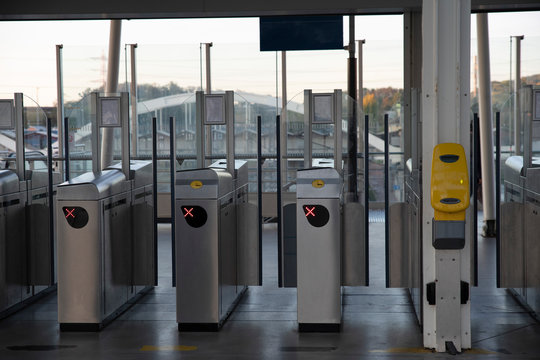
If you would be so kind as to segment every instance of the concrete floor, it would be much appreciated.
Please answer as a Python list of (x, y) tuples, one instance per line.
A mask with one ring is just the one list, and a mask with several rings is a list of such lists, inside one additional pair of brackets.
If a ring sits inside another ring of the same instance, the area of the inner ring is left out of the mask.
[[(452, 355), (433, 353), (422, 348), (422, 335), (405, 290), (384, 288), (384, 223), (370, 223), (370, 288), (345, 288), (342, 332), (334, 334), (324, 333), (301, 334), (297, 332), (296, 315), (296, 290), (277, 288), (277, 253), (275, 225), (264, 225), (264, 287), (250, 287), (237, 309), (219, 333), (178, 333), (175, 318), (175, 290), (171, 287), (170, 226), (160, 225), (159, 251), (160, 267), (159, 286), (100, 333), (60, 333), (58, 328), (56, 294), (51, 294), (38, 302), (0, 322), (0, 359), (176, 359), (181, 358), (210, 359), (446, 359)], [(472, 289), (472, 326), (473, 350), (457, 356), (463, 359), (540, 359), (540, 325), (534, 320), (502, 289), (495, 289), (495, 239), (480, 239), (479, 247), (480, 271), (479, 275), (480, 287)]]

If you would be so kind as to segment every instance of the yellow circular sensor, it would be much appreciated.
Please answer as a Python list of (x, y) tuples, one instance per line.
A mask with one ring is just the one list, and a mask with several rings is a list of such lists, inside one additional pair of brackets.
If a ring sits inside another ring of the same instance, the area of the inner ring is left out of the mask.
[(203, 183), (201, 181), (197, 180), (190, 182), (190, 186), (194, 189), (200, 189), (203, 185)]
[(317, 179), (312, 182), (312, 186), (316, 188), (320, 188), (324, 187), (325, 184), (323, 180), (319, 179)]

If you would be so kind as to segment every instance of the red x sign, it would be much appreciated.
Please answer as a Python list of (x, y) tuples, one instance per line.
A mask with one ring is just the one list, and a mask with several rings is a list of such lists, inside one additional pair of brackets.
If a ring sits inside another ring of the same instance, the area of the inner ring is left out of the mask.
[(314, 210), (315, 210), (315, 206), (314, 206), (310, 209), (307, 205), (305, 208), (306, 212), (307, 210), (306, 215), (307, 218), (309, 215), (313, 215), (311, 216), (315, 217)]
[(187, 217), (188, 215), (192, 217), (194, 217), (194, 215), (190, 212), (193, 211), (193, 208), (192, 208), (188, 210), (188, 209), (184, 207), (185, 208), (183, 208), (185, 212), (184, 217)]
[(66, 208), (65, 211), (66, 209), (66, 215), (65, 217), (67, 218), (71, 216), (73, 218), (75, 218), (75, 215), (73, 213), (75, 210), (75, 208), (74, 208), (70, 210)]

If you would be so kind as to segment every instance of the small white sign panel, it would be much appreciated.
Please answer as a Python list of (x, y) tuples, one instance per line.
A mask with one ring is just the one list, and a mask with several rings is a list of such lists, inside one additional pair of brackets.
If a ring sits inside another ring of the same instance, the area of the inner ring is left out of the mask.
[(119, 127), (121, 125), (120, 116), (120, 98), (100, 98), (101, 104), (101, 126)]
[(333, 94), (313, 94), (313, 100), (314, 114), (313, 123), (325, 124), (334, 122), (333, 115), (334, 110), (333, 109)]
[(221, 125), (225, 124), (225, 100), (223, 95), (205, 95), (205, 124), (210, 125)]
[(13, 129), (13, 100), (0, 100), (0, 129)]

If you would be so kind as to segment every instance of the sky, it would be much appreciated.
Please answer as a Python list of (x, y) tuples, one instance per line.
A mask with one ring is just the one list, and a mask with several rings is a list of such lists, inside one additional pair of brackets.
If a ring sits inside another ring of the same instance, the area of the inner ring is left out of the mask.
[[(137, 75), (139, 83), (167, 84), (172, 81), (184, 87), (199, 86), (201, 81), (200, 62), (200, 43), (211, 41), (212, 89), (239, 90), (275, 96), (277, 74), (279, 95), (281, 86), (280, 61), (276, 75), (276, 52), (259, 52), (259, 18), (229, 18), (222, 19), (126, 20), (122, 21), (122, 56), (120, 70), (120, 83), (125, 82), (124, 44), (137, 43)], [(56, 100), (56, 77), (55, 44), (63, 44), (64, 94), (66, 101), (78, 99), (80, 93), (86, 89), (100, 87), (105, 76), (107, 50), (109, 35), (109, 20), (92, 21), (46, 21), (0, 22), (0, 94), (25, 93), (43, 106), (52, 106)], [(357, 16), (355, 38), (367, 40), (364, 46), (364, 88), (403, 87), (403, 17), (399, 15), (387, 16)], [(540, 12), (494, 13), (489, 15), (491, 74), (492, 80), (506, 80), (510, 74), (510, 35), (525, 35), (522, 45), (522, 75), (540, 74)], [(346, 50), (287, 52), (287, 77), (288, 99), (291, 100), (304, 89), (327, 90), (337, 88), (346, 89)], [(476, 53), (476, 15), (471, 16), (471, 59)], [(348, 42), (348, 17), (344, 17), (344, 43)]]

